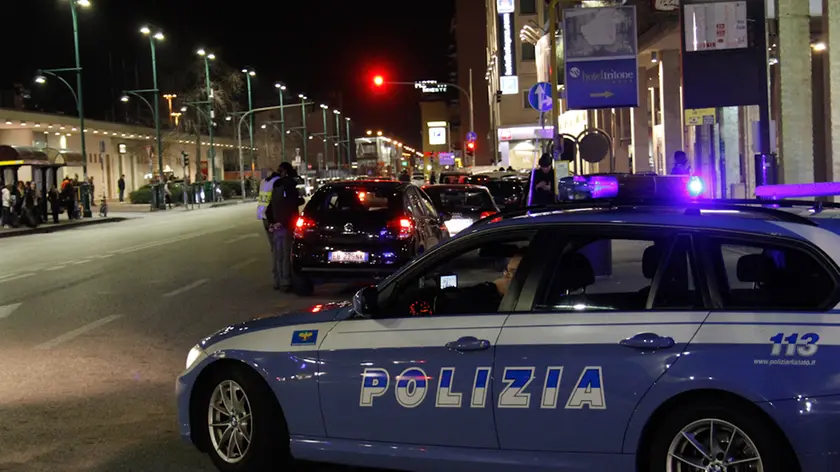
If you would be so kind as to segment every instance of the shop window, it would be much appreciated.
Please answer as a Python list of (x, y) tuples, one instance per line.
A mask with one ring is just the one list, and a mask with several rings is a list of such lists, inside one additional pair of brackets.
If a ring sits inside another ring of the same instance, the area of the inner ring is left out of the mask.
[(532, 107), (531, 106), (529, 100), (529, 91), (526, 91), (522, 92), (523, 103), (523, 107), (527, 109)]
[(520, 0), (519, 4), (520, 8), (519, 10), (521, 15), (536, 15), (537, 11), (536, 0)]
[(521, 53), (522, 61), (535, 61), (536, 57), (535, 45), (529, 43), (523, 42), (521, 45)]

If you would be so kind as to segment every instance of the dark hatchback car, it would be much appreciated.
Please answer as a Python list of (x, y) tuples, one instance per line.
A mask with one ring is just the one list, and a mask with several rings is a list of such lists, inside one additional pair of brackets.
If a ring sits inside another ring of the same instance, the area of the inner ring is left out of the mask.
[(499, 212), (499, 209), (490, 193), (486, 187), (475, 185), (443, 184), (422, 187), (424, 191), (428, 194), (445, 223), (450, 235), (454, 236), (480, 219), (485, 218)]
[(418, 255), (449, 237), (443, 220), (428, 197), (420, 188), (406, 182), (380, 181), (350, 181), (330, 183), (318, 189), (307, 204), (296, 222), (292, 255), (293, 287), (298, 295), (310, 295), (316, 282), (327, 279), (357, 279), (361, 276), (384, 276), (394, 271)]

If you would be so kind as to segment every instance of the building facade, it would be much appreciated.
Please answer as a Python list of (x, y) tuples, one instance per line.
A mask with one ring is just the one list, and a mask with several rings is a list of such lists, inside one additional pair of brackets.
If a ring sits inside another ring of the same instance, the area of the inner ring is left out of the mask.
[[(85, 144), (87, 155), (87, 174), (94, 179), (97, 195), (105, 194), (109, 199), (118, 197), (117, 181), (121, 175), (125, 175), (126, 187), (129, 192), (148, 183), (153, 176), (158, 174), (159, 164), (156, 155), (155, 129), (94, 120), (85, 120)], [(83, 179), (84, 173), (78, 118), (74, 117), (7, 109), (0, 109), (0, 144), (22, 148), (32, 148), (62, 154), (66, 165), (57, 170), (58, 181), (66, 177)], [(193, 181), (199, 172), (209, 179), (214, 177), (207, 160), (207, 152), (209, 148), (209, 137), (186, 136), (174, 131), (167, 131), (163, 136), (163, 162), (164, 174), (182, 178), (188, 174)], [(239, 159), (234, 139), (217, 136), (214, 141), (216, 152), (216, 168), (220, 170), (225, 160)], [(25, 181), (32, 180), (31, 168), (24, 166), (18, 170), (18, 179)], [(182, 152), (187, 153), (190, 163), (189, 168), (183, 165)], [(196, 160), (197, 151), (202, 155), (201, 163)]]

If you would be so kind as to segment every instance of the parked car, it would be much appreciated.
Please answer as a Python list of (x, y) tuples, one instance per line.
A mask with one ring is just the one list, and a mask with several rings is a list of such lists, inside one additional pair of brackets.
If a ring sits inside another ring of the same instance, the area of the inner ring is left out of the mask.
[(438, 212), (443, 218), (450, 235), (454, 236), (477, 221), (499, 212), (499, 209), (489, 191), (486, 187), (475, 185), (447, 184), (423, 186), (423, 190), (428, 194)]
[(428, 196), (412, 184), (393, 181), (345, 181), (326, 184), (316, 191), (296, 222), (292, 255), (293, 285), (296, 293), (303, 295), (311, 293), (315, 282), (326, 279), (357, 279), (360, 275), (383, 276), (395, 270), (449, 236), (444, 223)]

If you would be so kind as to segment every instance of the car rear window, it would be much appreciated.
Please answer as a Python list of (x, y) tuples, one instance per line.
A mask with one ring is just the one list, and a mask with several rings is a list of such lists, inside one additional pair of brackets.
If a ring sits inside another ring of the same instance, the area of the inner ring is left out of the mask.
[(463, 211), (495, 211), (494, 203), (491, 196), (486, 190), (480, 189), (444, 188), (432, 188), (425, 188), (427, 193), (433, 201), (436, 208), (440, 211), (448, 212)]
[(396, 210), (401, 209), (403, 205), (403, 198), (401, 193), (392, 186), (360, 185), (332, 187), (322, 188), (315, 193), (306, 208), (308, 213), (357, 212), (368, 212)]

